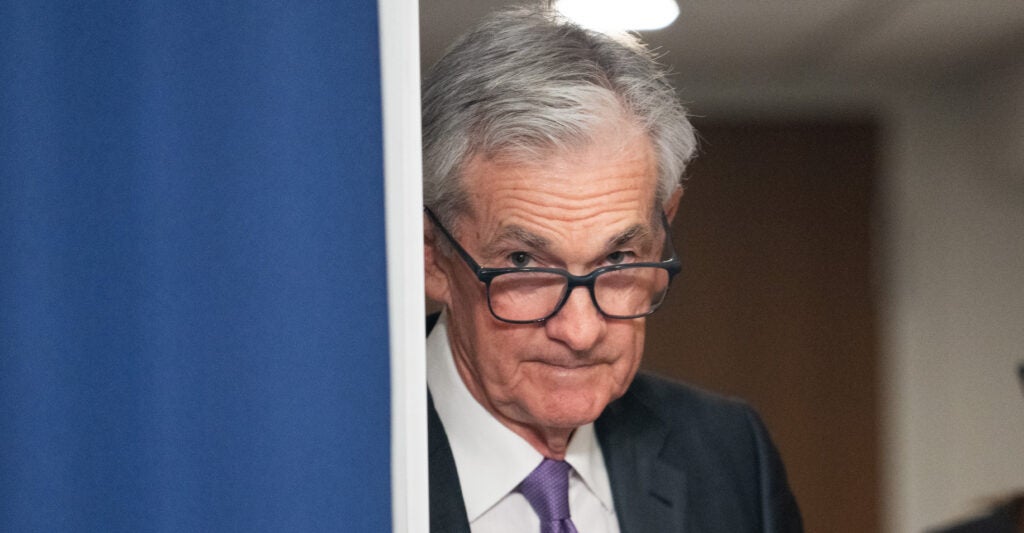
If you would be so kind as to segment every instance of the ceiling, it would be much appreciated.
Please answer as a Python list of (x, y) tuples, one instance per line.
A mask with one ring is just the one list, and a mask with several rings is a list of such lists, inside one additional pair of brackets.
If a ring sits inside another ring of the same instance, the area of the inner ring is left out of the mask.
[[(933, 79), (954, 76), (968, 76), (996, 65), (1024, 61), (1024, 0), (679, 0), (681, 14), (674, 24), (665, 29), (641, 33), (650, 46), (658, 50), (679, 76), (727, 85), (767, 79), (810, 80), (818, 79), (851, 80)], [(451, 40), (488, 12), (516, 2), (496, 0), (420, 0), (422, 54), (424, 66), (432, 64)]]

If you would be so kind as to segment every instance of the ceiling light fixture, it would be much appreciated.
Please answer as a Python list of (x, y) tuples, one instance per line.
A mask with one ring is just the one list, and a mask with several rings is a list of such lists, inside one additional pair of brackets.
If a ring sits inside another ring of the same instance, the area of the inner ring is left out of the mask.
[(598, 31), (607, 32), (653, 30), (664, 28), (671, 24), (679, 15), (679, 7), (675, 0), (556, 0), (555, 9), (578, 24)]

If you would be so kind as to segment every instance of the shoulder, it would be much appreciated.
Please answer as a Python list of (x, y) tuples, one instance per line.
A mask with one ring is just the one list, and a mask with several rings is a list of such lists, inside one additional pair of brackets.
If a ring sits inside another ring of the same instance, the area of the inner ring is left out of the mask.
[(747, 431), (752, 421), (757, 415), (747, 403), (739, 399), (728, 397), (690, 385), (647, 373), (640, 372), (621, 401), (632, 408), (647, 411), (673, 429), (713, 430), (732, 429)]
[(611, 403), (598, 420), (598, 434), (609, 462), (615, 464), (615, 457), (635, 448), (639, 461), (659, 465), (653, 479), (675, 471), (686, 481), (691, 521), (697, 530), (704, 526), (713, 531), (751, 531), (796, 532), (802, 529), (799, 509), (788, 484), (778, 453), (757, 413), (745, 402), (641, 372), (623, 397)]
[(724, 396), (698, 387), (693, 385), (677, 381), (657, 375), (641, 371), (636, 376), (627, 393), (643, 401), (661, 405), (665, 401), (671, 401), (702, 409), (732, 409), (744, 406), (741, 400)]
[(609, 431), (644, 432), (639, 426), (660, 428), (664, 436), (664, 444), (660, 454), (663, 459), (689, 470), (705, 470), (709, 473), (728, 471), (745, 478), (763, 469), (766, 463), (777, 463), (777, 453), (764, 425), (754, 409), (744, 401), (724, 396), (693, 386), (646, 373), (640, 373), (622, 398), (613, 403), (606, 412), (605, 429)]

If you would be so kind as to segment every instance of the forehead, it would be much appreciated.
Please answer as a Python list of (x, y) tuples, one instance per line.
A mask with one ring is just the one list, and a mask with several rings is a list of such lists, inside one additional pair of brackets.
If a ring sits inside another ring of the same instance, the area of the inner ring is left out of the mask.
[(469, 161), (463, 175), (470, 206), (468, 218), (471, 225), (462, 230), (481, 239), (508, 226), (516, 226), (544, 236), (580, 239), (581, 235), (597, 237), (618, 231), (625, 227), (651, 221), (657, 181), (657, 167), (653, 149), (647, 136), (641, 134), (623, 135), (618, 132), (610, 132), (582, 149), (552, 155), (537, 161), (525, 161), (521, 158), (487, 158), (479, 156)]

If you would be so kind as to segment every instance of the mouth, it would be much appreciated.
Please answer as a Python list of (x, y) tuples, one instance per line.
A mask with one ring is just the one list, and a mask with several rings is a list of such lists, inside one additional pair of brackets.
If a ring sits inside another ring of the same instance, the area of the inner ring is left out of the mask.
[(555, 359), (539, 359), (532, 361), (534, 363), (562, 370), (577, 370), (590, 368), (603, 364), (603, 362), (586, 359), (587, 360)]

